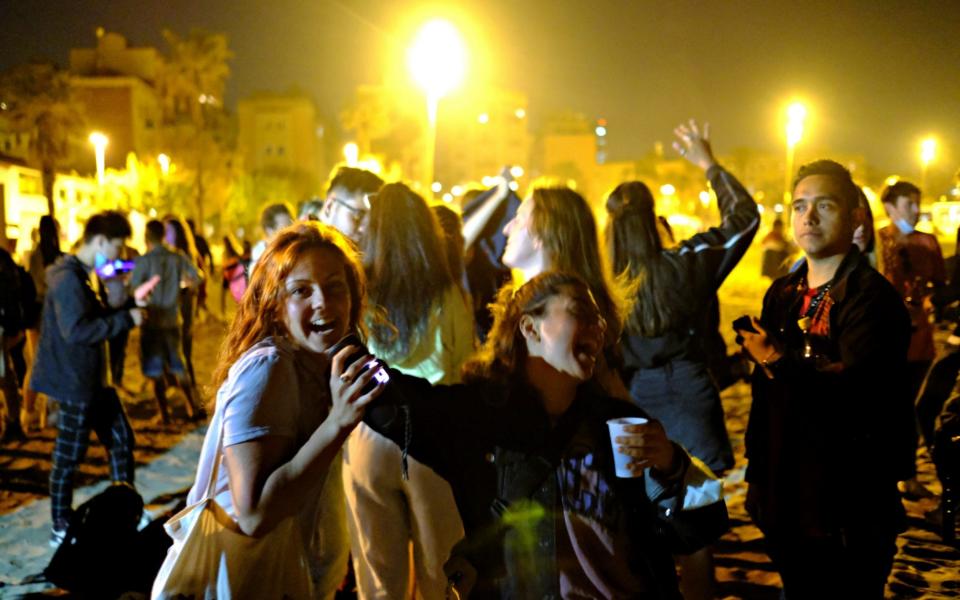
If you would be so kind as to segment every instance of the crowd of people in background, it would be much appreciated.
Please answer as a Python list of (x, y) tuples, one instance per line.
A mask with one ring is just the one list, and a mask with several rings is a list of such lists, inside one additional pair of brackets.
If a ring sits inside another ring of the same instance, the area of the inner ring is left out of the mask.
[[(689, 505), (692, 480), (722, 477), (735, 463), (719, 394), (749, 361), (753, 397), (746, 436), (748, 510), (783, 581), (785, 597), (881, 597), (906, 520), (901, 498), (931, 495), (915, 478), (918, 446), (942, 455), (957, 422), (960, 324), (943, 349), (935, 342), (936, 323), (960, 297), (960, 274), (948, 272), (936, 237), (917, 230), (921, 190), (905, 180), (888, 185), (879, 199), (891, 223), (875, 232), (870, 202), (843, 165), (824, 159), (800, 167), (792, 185), (792, 203), (762, 239), (762, 274), (771, 280), (759, 315), (746, 315), (733, 325), (738, 349), (730, 355), (721, 331), (718, 292), (760, 230), (761, 214), (750, 192), (714, 157), (707, 127), (691, 121), (675, 128), (675, 151), (702, 170), (719, 208), (718, 225), (678, 241), (646, 182), (622, 181), (602, 201), (606, 226), (601, 233), (591, 203), (572, 187), (540, 181), (522, 199), (512, 191), (507, 168), (496, 186), (466, 196), (459, 211), (429, 202), (412, 187), (351, 166), (334, 170), (323, 199), (306, 200), (296, 211), (281, 201), (263, 207), (255, 244), (224, 234), (219, 262), (194, 222), (173, 214), (145, 222), (143, 254), (126, 244), (133, 233), (125, 215), (111, 210), (90, 216), (80, 240), (68, 248), (52, 215), (41, 218), (33, 251), (20, 263), (0, 248), (0, 319), (3, 440), (23, 440), (55, 414), (57, 432), (50, 478), (52, 546), (62, 543), (73, 517), (73, 484), (93, 430), (109, 455), (112, 480), (133, 486), (135, 435), (123, 407), (124, 365), (131, 330), (139, 327), (139, 364), (156, 400), (158, 422), (173, 423), (167, 390), (179, 388), (188, 420), (210, 419), (188, 505), (213, 498), (244, 535), (285, 539), (293, 575), (265, 583), (262, 573), (229, 571), (225, 576), (236, 592), (269, 584), (279, 595), (333, 598), (350, 572), (361, 599), (474, 597), (549, 598), (714, 598), (712, 546), (728, 525), (722, 499)], [(199, 381), (192, 362), (196, 320), (212, 314), (208, 299), (219, 287), (220, 315), (232, 314), (212, 381)], [(611, 442), (607, 421), (639, 418)], [(163, 574), (177, 561), (185, 541), (174, 538)], [(160, 577), (154, 596), (175, 597), (170, 581)], [(626, 458), (632, 478), (614, 474), (618, 456)]]

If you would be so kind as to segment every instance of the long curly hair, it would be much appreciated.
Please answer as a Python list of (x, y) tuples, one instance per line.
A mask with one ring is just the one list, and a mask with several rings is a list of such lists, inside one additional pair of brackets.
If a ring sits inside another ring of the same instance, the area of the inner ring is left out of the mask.
[(285, 298), (284, 282), (299, 261), (309, 252), (316, 249), (329, 249), (342, 260), (351, 298), (350, 327), (362, 340), (366, 339), (367, 331), (362, 318), (366, 308), (366, 279), (355, 245), (334, 228), (314, 221), (297, 223), (282, 230), (274, 236), (253, 269), (249, 284), (240, 302), (237, 313), (221, 346), (213, 379), (213, 390), (217, 389), (226, 380), (230, 367), (251, 347), (266, 337), (287, 335), (282, 312)]
[(632, 302), (632, 291), (626, 283), (612, 277), (599, 240), (598, 231), (593, 212), (584, 197), (574, 190), (547, 182), (534, 186), (531, 193), (533, 202), (531, 230), (542, 242), (552, 270), (577, 274), (587, 283), (607, 324), (604, 347), (609, 347), (617, 343)]
[(405, 357), (426, 332), (434, 307), (438, 305), (449, 288), (455, 284), (449, 270), (442, 231), (437, 218), (423, 198), (402, 183), (391, 183), (383, 186), (377, 194), (370, 197), (371, 207), (364, 256), (364, 265), (369, 283), (369, 301), (371, 306), (382, 307), (390, 324), (371, 324), (371, 337), (380, 347), (389, 349), (391, 355)]
[(520, 329), (520, 320), (525, 314), (540, 318), (545, 312), (548, 301), (553, 296), (571, 292), (591, 296), (591, 291), (587, 283), (578, 275), (554, 271), (548, 271), (536, 276), (517, 288), (510, 282), (499, 290), (496, 300), (490, 307), (494, 322), (482, 348), (462, 367), (464, 382), (490, 381), (501, 384), (512, 378), (520, 372), (528, 355), (526, 343)]

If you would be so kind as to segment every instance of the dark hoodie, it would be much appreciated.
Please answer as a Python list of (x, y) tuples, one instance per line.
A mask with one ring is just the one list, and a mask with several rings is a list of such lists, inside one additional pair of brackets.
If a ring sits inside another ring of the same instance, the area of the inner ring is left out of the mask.
[(127, 310), (109, 308), (94, 291), (91, 285), (89, 269), (75, 256), (69, 254), (63, 256), (47, 269), (46, 280), (48, 288), (44, 303), (40, 341), (31, 381), (31, 389), (55, 398), (60, 402), (79, 403), (89, 401), (103, 385), (104, 351), (106, 340), (134, 326), (132, 318)]

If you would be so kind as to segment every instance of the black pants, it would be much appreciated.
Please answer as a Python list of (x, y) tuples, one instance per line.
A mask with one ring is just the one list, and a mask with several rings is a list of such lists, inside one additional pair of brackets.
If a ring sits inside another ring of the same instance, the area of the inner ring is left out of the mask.
[(103, 388), (91, 399), (79, 402), (66, 398), (56, 398), (60, 407), (58, 431), (53, 452), (53, 463), (50, 478), (51, 509), (54, 525), (69, 519), (72, 508), (74, 477), (77, 467), (84, 460), (89, 444), (90, 430), (95, 431), (99, 440), (106, 448), (109, 456), (112, 480), (134, 483), (134, 434), (116, 392), (111, 388)]
[(121, 388), (124, 374), (124, 367), (126, 351), (130, 330), (126, 329), (108, 340), (110, 359), (110, 367), (113, 384)]
[(786, 534), (781, 535), (765, 532), (765, 546), (782, 579), (786, 600), (825, 599), (882, 599), (886, 582), (892, 568), (893, 559), (896, 553), (896, 532), (881, 522), (861, 529), (850, 529), (834, 536), (814, 537)]

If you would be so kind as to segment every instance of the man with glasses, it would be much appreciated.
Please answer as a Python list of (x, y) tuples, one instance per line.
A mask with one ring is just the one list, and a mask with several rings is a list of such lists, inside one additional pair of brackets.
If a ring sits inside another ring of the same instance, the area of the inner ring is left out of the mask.
[(343, 166), (336, 169), (329, 185), (321, 216), (321, 221), (337, 229), (356, 243), (360, 243), (366, 224), (370, 206), (368, 196), (377, 192), (384, 183), (382, 179), (372, 172), (356, 168)]

